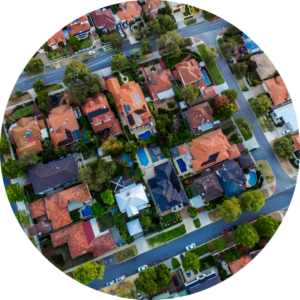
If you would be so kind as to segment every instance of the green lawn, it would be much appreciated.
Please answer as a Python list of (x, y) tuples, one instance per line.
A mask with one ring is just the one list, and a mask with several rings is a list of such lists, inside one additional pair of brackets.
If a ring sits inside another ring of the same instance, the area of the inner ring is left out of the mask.
[(152, 207), (146, 209), (142, 211), (143, 216), (148, 216), (152, 218), (154, 213), (156, 213), (156, 211), (155, 207), (152, 206)]
[(232, 135), (229, 140), (233, 143), (235, 144), (239, 144), (240, 142), (238, 134), (237, 133), (233, 135)]
[(130, 81), (134, 81), (134, 77), (132, 71), (130, 70), (128, 70), (122, 73), (124, 76), (128, 77), (129, 82)]
[(71, 52), (68, 46), (63, 47), (62, 49), (64, 56), (68, 56), (71, 55)]
[(119, 84), (122, 85), (125, 83), (123, 82), (121, 77), (119, 73), (117, 72), (113, 75), (116, 77), (117, 77)]
[[(252, 126), (251, 128), (249, 124), (249, 130), (248, 130), (244, 128), (243, 129), (244, 123), (244, 118), (238, 118), (236, 119), (235, 120), (235, 121), (241, 132), (245, 140), (245, 141), (249, 140), (253, 137), (252, 130)], [(246, 121), (245, 125), (247, 123)]]
[(27, 107), (17, 109), (12, 115), (13, 119), (16, 120), (21, 119), (19, 118), (32, 116), (36, 113), (35, 108), (33, 104), (32, 105), (25, 106)]
[(237, 45), (243, 44), (243, 42), (240, 36), (236, 35), (238, 36), (234, 36), (231, 38), (235, 40), (234, 41), (238, 44)]
[(216, 84), (217, 85), (223, 84), (225, 81), (221, 73), (218, 68), (218, 66), (210, 63), (206, 61), (207, 55), (206, 46), (205, 44), (201, 44), (197, 46), (199, 52), (202, 58), (205, 62), (208, 69), (212, 77)]
[(27, 216), (23, 223), (24, 228), (27, 228), (31, 226), (29, 218), (29, 216)]
[(183, 62), (181, 61), (189, 55), (190, 54), (182, 54), (178, 57), (174, 57), (168, 58), (168, 61), (170, 65), (170, 69), (177, 64), (181, 62)]
[(221, 38), (220, 37), (217, 41), (219, 48), (222, 53), (222, 55), (226, 58), (227, 58), (227, 54), (225, 53), (223, 48), (220, 47), (220, 45), (224, 43), (223, 39)]
[(163, 216), (162, 219), (164, 222), (165, 223), (167, 223), (173, 220), (175, 220), (176, 216), (175, 213), (172, 212), (168, 214)]
[(89, 37), (88, 38), (81, 41), (80, 40), (80, 44), (79, 46), (80, 50), (83, 49), (90, 47), (93, 45), (92, 39)]
[(205, 270), (210, 268), (216, 266), (216, 264), (214, 258), (211, 256), (207, 256), (209, 257), (206, 257), (200, 260), (200, 272), (206, 271)]
[(225, 136), (227, 136), (236, 129), (232, 126), (228, 126), (230, 127), (224, 128), (223, 127), (222, 131)]
[(196, 23), (196, 19), (192, 19), (188, 20), (184, 22), (186, 26), (188, 26), (192, 25)]
[(184, 224), (180, 226), (166, 232), (162, 233), (147, 240), (148, 244), (152, 247), (154, 248), (159, 246), (167, 242), (186, 234), (185, 224), (184, 226)]
[(55, 85), (48, 87), (45, 89), (48, 93), (50, 93), (54, 91), (56, 91), (63, 88), (63, 85), (61, 84), (55, 84)]
[(61, 52), (59, 50), (55, 50), (53, 51), (49, 51), (48, 54), (48, 58), (51, 60), (55, 60), (61, 58), (62, 56)]
[(207, 244), (205, 244), (203, 245), (198, 247), (190, 251), (190, 252), (194, 253), (199, 257), (207, 253), (209, 253), (209, 249)]
[(177, 258), (172, 258), (171, 262), (172, 264), (172, 268), (175, 269), (179, 268), (181, 265)]
[(273, 173), (267, 161), (265, 160), (259, 160), (257, 161), (256, 162), (257, 166), (259, 170), (260, 171), (267, 182), (269, 184), (273, 182), (274, 182), (275, 178)]
[(200, 220), (198, 219), (197, 219), (193, 220), (193, 221), (196, 228), (200, 228), (201, 226)]
[(129, 259), (137, 255), (137, 253), (138, 253), (135, 245), (134, 245), (130, 247), (129, 247), (114, 254), (114, 256), (118, 262), (121, 262)]
[(113, 217), (111, 212), (109, 212), (105, 214), (100, 218), (98, 218), (99, 224), (102, 232), (103, 231), (113, 227), (114, 226), (114, 222)]

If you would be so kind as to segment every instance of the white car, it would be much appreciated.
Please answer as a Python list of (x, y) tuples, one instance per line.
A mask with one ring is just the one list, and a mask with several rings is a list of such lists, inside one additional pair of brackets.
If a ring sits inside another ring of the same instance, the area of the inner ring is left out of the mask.
[(291, 130), (289, 129), (282, 131), (282, 135), (285, 135), (291, 132)]
[(126, 278), (126, 277), (127, 276), (123, 275), (117, 278), (116, 279), (116, 283), (120, 282)]
[(195, 243), (193, 243), (191, 244), (187, 246), (186, 247), (187, 252), (188, 251), (196, 247)]
[(138, 270), (140, 272), (148, 268), (148, 266), (146, 265), (139, 267)]
[(115, 280), (113, 280), (107, 283), (107, 287), (111, 286), (115, 284)]
[(90, 54), (90, 56), (95, 54), (97, 52), (93, 51), (89, 51), (88, 54), (89, 56)]

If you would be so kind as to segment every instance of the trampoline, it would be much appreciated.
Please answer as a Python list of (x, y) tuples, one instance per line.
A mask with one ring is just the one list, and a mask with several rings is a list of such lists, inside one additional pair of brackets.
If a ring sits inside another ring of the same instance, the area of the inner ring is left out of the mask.
[(52, 96), (51, 99), (52, 104), (57, 105), (60, 101), (60, 100), (58, 96)]

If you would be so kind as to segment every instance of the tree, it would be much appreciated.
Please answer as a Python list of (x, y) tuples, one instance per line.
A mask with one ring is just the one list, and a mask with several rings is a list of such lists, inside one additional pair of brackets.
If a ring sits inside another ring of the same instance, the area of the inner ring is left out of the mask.
[(74, 279), (83, 284), (88, 284), (94, 280), (97, 279), (102, 279), (104, 272), (105, 266), (100, 265), (96, 262), (90, 263), (88, 262), (74, 270), (73, 273)]
[(222, 91), (221, 94), (226, 96), (230, 101), (231, 102), (235, 102), (237, 100), (238, 96), (238, 91), (237, 91), (234, 89), (229, 89)]
[(75, 146), (75, 148), (76, 152), (80, 152), (81, 153), (87, 150), (88, 148), (85, 143), (84, 143), (82, 139), (78, 140)]
[(191, 218), (194, 218), (199, 215), (199, 213), (195, 207), (189, 207), (188, 210), (188, 212)]
[(259, 96), (253, 100), (253, 107), (262, 115), (264, 115), (268, 113), (272, 105), (272, 103), (269, 97), (265, 95), (260, 95), (262, 96)]
[(103, 202), (106, 206), (111, 207), (114, 205), (115, 201), (113, 194), (113, 191), (111, 190), (106, 190), (106, 191), (101, 193), (100, 197)]
[(224, 43), (220, 44), (220, 48), (223, 53), (224, 53), (226, 58), (232, 57), (236, 52), (237, 43), (231, 38), (230, 38)]
[(127, 229), (125, 217), (121, 212), (117, 212), (113, 214), (113, 217), (115, 225), (118, 230), (118, 231), (123, 232), (127, 232), (128, 229)]
[(140, 51), (141, 54), (144, 55), (145, 55), (151, 52), (153, 47), (150, 42), (151, 41), (144, 41), (141, 46)]
[(241, 78), (245, 76), (247, 72), (248, 68), (248, 65), (244, 62), (236, 62), (238, 63), (234, 64), (231, 66), (233, 71), (236, 75), (237, 78)]
[(42, 60), (39, 58), (31, 58), (29, 62), (27, 64), (24, 70), (27, 71), (38, 71), (40, 67), (44, 65)]
[(252, 132), (254, 125), (250, 126), (246, 120), (246, 118), (244, 118), (240, 117), (240, 118), (235, 119), (235, 121), (244, 137), (246, 140), (246, 136), (251, 137), (252, 137)]
[(240, 200), (241, 209), (244, 211), (253, 212), (257, 212), (264, 206), (265, 202), (265, 200), (262, 192), (254, 190), (250, 190), (241, 195)]
[(225, 237), (221, 237), (221, 238), (216, 239), (218, 240), (214, 240), (212, 244), (214, 248), (218, 249), (220, 251), (224, 250), (227, 246), (227, 241)]
[(130, 69), (135, 73), (140, 69), (140, 65), (138, 63), (136, 59), (132, 59), (129, 65)]
[(77, 37), (73, 35), (70, 36), (68, 41), (71, 46), (78, 45), (79, 41)]
[(47, 43), (46, 42), (43, 46), (44, 50), (48, 52), (51, 50), (51, 49)]
[(159, 116), (156, 122), (156, 129), (158, 130), (160, 138), (164, 139), (167, 134), (171, 132), (172, 132), (173, 125), (173, 121), (169, 119), (168, 115), (163, 114)]
[(122, 241), (126, 242), (128, 238), (128, 236), (124, 231), (121, 236)]
[(21, 170), (25, 170), (28, 166), (33, 165), (35, 165), (40, 159), (35, 152), (30, 152), (25, 151), (21, 152), (18, 158), (19, 167)]
[(14, 183), (16, 184), (11, 184), (6, 187), (6, 191), (7, 195), (8, 198), (11, 203), (22, 202), (24, 199), (24, 195), (23, 188), (18, 184), (20, 183)]
[(119, 283), (118, 284), (116, 289), (116, 293), (118, 297), (133, 299), (137, 298), (136, 297), (135, 292), (134, 285), (131, 281), (126, 279), (127, 280), (124, 280)]
[(105, 154), (109, 154), (116, 155), (120, 154), (123, 150), (123, 143), (116, 138), (117, 137), (109, 136), (107, 140), (104, 142), (103, 142), (102, 146)]
[(71, 63), (66, 66), (63, 76), (62, 80), (64, 84), (65, 85), (70, 88), (76, 86), (78, 86), (89, 81), (90, 81), (90, 71), (85, 64), (81, 63), (80, 61), (74, 60)]
[(196, 270), (200, 268), (200, 264), (198, 256), (195, 253), (191, 252), (187, 252), (183, 258), (182, 259), (182, 265), (185, 270), (192, 270), (196, 269)]
[(274, 150), (277, 155), (283, 158), (288, 159), (293, 156), (293, 143), (291, 138), (286, 136), (275, 140), (274, 146)]
[(37, 78), (35, 82), (33, 84), (34, 91), (37, 93), (41, 91), (45, 88), (45, 84), (43, 80), (41, 78)]
[(228, 104), (223, 107), (221, 107), (218, 111), (218, 116), (222, 119), (230, 119), (233, 115), (235, 112), (235, 108), (234, 104)]
[(172, 32), (167, 32), (167, 33), (163, 35), (158, 39), (156, 41), (157, 48), (158, 48), (162, 45), (164, 45), (166, 49), (167, 52), (170, 52), (171, 55), (177, 57), (179, 57), (182, 51), (182, 48), (186, 46), (186, 42), (185, 38), (175, 31), (170, 31)]
[(149, 26), (153, 31), (154, 34), (164, 34), (168, 32), (168, 31), (172, 31), (174, 28), (176, 23), (172, 17), (168, 15), (158, 15), (156, 19), (149, 22)]
[(18, 210), (15, 214), (16, 217), (19, 223), (23, 223), (26, 219), (28, 216), (27, 212), (25, 211), (27, 210)]
[(226, 95), (220, 95), (222, 96), (218, 96), (214, 101), (214, 107), (217, 109), (221, 108), (229, 104), (230, 102), (230, 101), (227, 97)]
[(110, 40), (112, 47), (118, 49), (122, 47), (123, 47), (123, 46), (125, 42), (123, 38), (121, 37), (119, 33), (115, 33), (110, 35)]
[(46, 110), (47, 106), (48, 103), (50, 99), (49, 96), (48, 92), (45, 90), (43, 90), (37, 93), (37, 103), (40, 110)]
[(236, 197), (232, 197), (224, 201), (222, 205), (217, 205), (218, 212), (218, 216), (222, 217), (223, 218), (225, 222), (232, 222), (236, 221), (242, 212), (238, 199)]
[(0, 154), (4, 155), (5, 154), (7, 153), (10, 148), (10, 144), (6, 136), (7, 135), (1, 135), (0, 142)]
[(134, 281), (136, 288), (137, 291), (139, 292), (147, 295), (154, 294), (157, 292), (157, 288), (156, 279), (157, 276), (155, 271), (154, 268), (150, 267), (149, 268), (144, 270), (140, 272), (138, 278)]
[(143, 226), (147, 228), (148, 226), (149, 228), (152, 223), (152, 220), (150, 216), (143, 216), (141, 222)]
[(8, 176), (10, 178), (14, 177), (13, 176), (18, 174), (19, 170), (19, 165), (17, 160), (13, 160), (12, 158), (8, 158), (2, 163), (1, 167), (2, 171), (2, 174)]
[(217, 53), (216, 48), (213, 46), (210, 46), (206, 47), (207, 56), (206, 57), (206, 61), (210, 63), (215, 65), (216, 63), (217, 65), (217, 60), (219, 56)]
[(183, 95), (185, 99), (189, 101), (189, 103), (193, 103), (198, 99), (200, 95), (198, 87), (194, 86), (190, 84), (189, 84), (184, 87), (183, 88)]
[(171, 282), (172, 274), (168, 267), (164, 264), (163, 263), (158, 265), (154, 268), (156, 275), (156, 280), (155, 280), (158, 285), (166, 285)]
[(280, 224), (272, 215), (264, 216), (260, 215), (257, 220), (254, 224), (255, 229), (256, 229), (259, 236), (263, 238), (270, 238), (274, 235), (278, 228)]
[(58, 44), (60, 48), (63, 48), (65, 46), (64, 42), (60, 41)]
[(126, 68), (129, 64), (127, 57), (123, 54), (121, 53), (117, 53), (111, 58), (110, 65), (113, 71), (114, 70), (122, 70)]
[(93, 204), (92, 202), (91, 209), (91, 213), (94, 218), (100, 218), (104, 215), (105, 211), (105, 207), (101, 204), (98, 202), (94, 202)]
[(231, 248), (230, 250), (225, 252), (225, 256), (224, 259), (226, 263), (229, 263), (237, 260), (241, 258), (242, 256), (242, 252), (239, 250), (235, 248)]
[(237, 243), (239, 243), (243, 246), (250, 248), (254, 247), (257, 242), (259, 241), (259, 237), (257, 232), (254, 226), (250, 225), (247, 222), (242, 225), (239, 225), (237, 231), (236, 231), (234, 236)]
[(68, 151), (67, 147), (65, 146), (58, 146), (52, 151), (59, 157), (61, 157), (67, 155)]

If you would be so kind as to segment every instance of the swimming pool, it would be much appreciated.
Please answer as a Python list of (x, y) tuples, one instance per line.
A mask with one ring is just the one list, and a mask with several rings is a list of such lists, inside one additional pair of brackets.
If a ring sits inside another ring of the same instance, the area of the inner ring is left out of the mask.
[(149, 160), (146, 154), (145, 149), (138, 149), (137, 154), (141, 164), (144, 166), (147, 166), (149, 164)]
[(144, 134), (139, 135), (139, 139), (140, 139), (144, 140), (148, 138), (152, 135), (150, 130), (147, 131), (143, 133)]
[(210, 83), (210, 81), (206, 73), (202, 68), (201, 71), (204, 77), (206, 85), (209, 85)]
[(182, 158), (181, 158), (177, 160), (178, 165), (182, 173), (186, 172), (187, 170), (186, 164), (183, 160)]
[(256, 181), (256, 177), (257, 179), (256, 174), (254, 171), (250, 171), (249, 174), (250, 177), (248, 181), (248, 184), (252, 186), (255, 185)]
[(121, 157), (121, 162), (126, 161), (127, 161), (127, 165), (128, 167), (132, 167), (133, 163), (133, 160), (131, 159), (129, 154), (123, 154)]
[(87, 217), (91, 215), (91, 207), (92, 206), (88, 205), (82, 210), (81, 211), (82, 217)]
[(90, 142), (88, 136), (88, 132), (86, 129), (82, 134), (83, 142), (86, 144)]
[(149, 153), (153, 162), (154, 163), (158, 161), (160, 160), (156, 157), (155, 158), (151, 152), (150, 150)]

